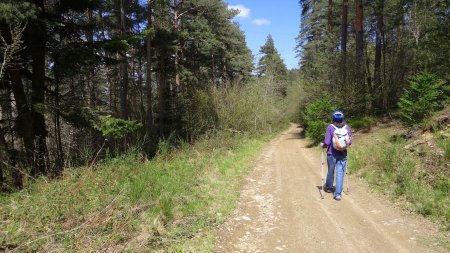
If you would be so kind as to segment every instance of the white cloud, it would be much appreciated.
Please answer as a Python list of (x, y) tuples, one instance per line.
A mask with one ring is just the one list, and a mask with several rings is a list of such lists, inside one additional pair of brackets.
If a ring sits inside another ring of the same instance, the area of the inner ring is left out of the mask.
[(271, 23), (271, 21), (267, 19), (255, 19), (251, 22), (254, 24), (259, 26), (266, 25), (272, 24)]
[(230, 9), (235, 9), (239, 10), (239, 12), (236, 17), (245, 18), (249, 18), (250, 16), (250, 9), (246, 7), (243, 5), (231, 5), (227, 7)]

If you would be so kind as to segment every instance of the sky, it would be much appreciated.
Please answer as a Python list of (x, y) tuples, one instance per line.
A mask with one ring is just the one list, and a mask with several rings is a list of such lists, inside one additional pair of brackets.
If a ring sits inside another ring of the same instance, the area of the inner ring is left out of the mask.
[(245, 34), (248, 47), (251, 49), (256, 61), (260, 58), (259, 49), (265, 42), (269, 33), (273, 37), (275, 45), (286, 65), (288, 69), (298, 68), (298, 60), (295, 56), (295, 49), (296, 43), (295, 38), (298, 36), (300, 24), (300, 6), (297, 0), (225, 0), (229, 7), (235, 9), (239, 9), (240, 13), (232, 20), (240, 23), (240, 28)]

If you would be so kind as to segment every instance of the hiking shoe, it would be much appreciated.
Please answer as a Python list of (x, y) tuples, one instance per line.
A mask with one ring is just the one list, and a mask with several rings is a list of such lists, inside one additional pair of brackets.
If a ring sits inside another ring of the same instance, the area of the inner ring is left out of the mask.
[(334, 195), (334, 199), (338, 201), (342, 200), (341, 199), (341, 196), (340, 195), (336, 195), (335, 197)]
[(323, 188), (326, 193), (330, 193), (334, 192), (334, 187), (326, 187), (324, 184)]

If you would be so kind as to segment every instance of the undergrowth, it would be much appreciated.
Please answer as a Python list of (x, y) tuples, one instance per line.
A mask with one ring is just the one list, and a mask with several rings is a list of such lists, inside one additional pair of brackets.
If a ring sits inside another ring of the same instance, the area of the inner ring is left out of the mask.
[(91, 169), (82, 168), (66, 170), (61, 179), (49, 183), (43, 178), (32, 184), (22, 191), (9, 195), (0, 195), (0, 220), (1, 224), (0, 237), (0, 251), (7, 250), (20, 252), (49, 251), (80, 252), (110, 251), (153, 252), (185, 252), (212, 251), (214, 239), (209, 231), (224, 220), (224, 216), (232, 210), (238, 198), (238, 189), (254, 155), (272, 135), (267, 134), (258, 138), (252, 138), (243, 134), (224, 133), (199, 141), (194, 145), (183, 144), (176, 150), (162, 152), (154, 160), (142, 162), (144, 158), (136, 152), (118, 158), (108, 159)]
[(347, 119), (347, 124), (351, 126), (354, 131), (361, 130), (369, 131), (375, 124), (375, 119), (372, 117), (368, 116), (364, 116), (362, 117), (353, 118), (348, 120)]
[(449, 161), (448, 152), (448, 147), (449, 139), (443, 140), (443, 137), (439, 137), (445, 151), (443, 151), (432, 144), (415, 145), (410, 145), (414, 140), (408, 141), (400, 137), (400, 132), (391, 128), (376, 132), (358, 140), (357, 144), (352, 149), (349, 160), (349, 164), (350, 172), (366, 179), (366, 181), (376, 189), (388, 195), (409, 209), (431, 218), (441, 224), (444, 230), (450, 231), (450, 172), (448, 168)]
[[(244, 85), (238, 84), (225, 88), (219, 88), (210, 93), (203, 91), (196, 92), (194, 100), (186, 104), (195, 108), (190, 115), (185, 114), (186, 128), (191, 135), (185, 137), (193, 144), (188, 144), (178, 140), (179, 136), (172, 135), (156, 144), (158, 151), (154, 159), (147, 161), (138, 148), (130, 149), (127, 155), (111, 156), (92, 166), (66, 169), (58, 180), (42, 178), (29, 183), (22, 191), (0, 196), (0, 251), (35, 252), (49, 252), (53, 251), (74, 252), (196, 252), (213, 251), (214, 236), (211, 230), (224, 220), (225, 215), (234, 209), (242, 179), (256, 153), (277, 131), (286, 126), (287, 111), (295, 112), (296, 103), (288, 103), (285, 98), (268, 92), (268, 82), (263, 80)], [(115, 129), (113, 137), (123, 137), (122, 131), (134, 131), (139, 127), (133, 122), (106, 122), (100, 130), (106, 135)], [(88, 162), (93, 152), (84, 152)], [(300, 90), (300, 85), (292, 84), (291, 89)]]

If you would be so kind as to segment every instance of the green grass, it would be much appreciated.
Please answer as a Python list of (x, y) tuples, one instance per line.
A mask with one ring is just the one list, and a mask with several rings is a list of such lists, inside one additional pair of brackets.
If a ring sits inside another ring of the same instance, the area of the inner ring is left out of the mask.
[(50, 251), (79, 252), (104, 250), (132, 252), (138, 251), (167, 252), (204, 252), (213, 250), (214, 237), (211, 231), (218, 224), (224, 221), (224, 216), (234, 209), (243, 177), (248, 170), (255, 154), (273, 135), (267, 135), (256, 138), (243, 135), (220, 134), (213, 138), (201, 140), (194, 145), (182, 145), (179, 149), (172, 151), (166, 150), (153, 160), (142, 164), (142, 157), (136, 153), (104, 161), (92, 169), (80, 168), (67, 170), (61, 179), (51, 182), (42, 179), (29, 185), (23, 191), (8, 195), (0, 195), (0, 249), (20, 251)]
[[(399, 134), (398, 130), (390, 129), (384, 129), (384, 130), (376, 132), (358, 140), (352, 149), (349, 158), (349, 164), (350, 172), (365, 179), (373, 188), (388, 195), (395, 201), (402, 204), (406, 208), (426, 216), (440, 224), (444, 230), (450, 231), (450, 180), (448, 167), (449, 161), (448, 156), (444, 157), (437, 152), (436, 149), (429, 148), (428, 145), (420, 146), (416, 146), (415, 152), (405, 148), (405, 146), (413, 141), (406, 141), (400, 138), (394, 138), (397, 140), (393, 142), (391, 136)], [(442, 245), (450, 250), (450, 243), (447, 237), (447, 240), (440, 240)]]
[(450, 136), (450, 129), (447, 129), (447, 130), (440, 133), (437, 133), (435, 136), (435, 140), (438, 146), (442, 149), (445, 159), (450, 160), (450, 138), (447, 136)]

